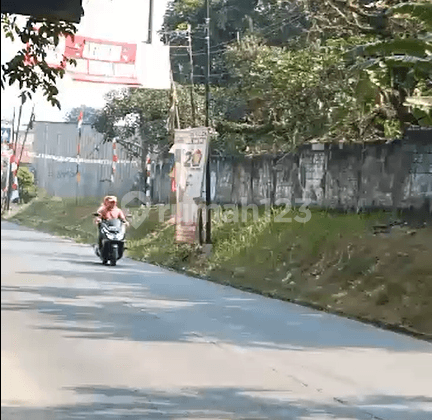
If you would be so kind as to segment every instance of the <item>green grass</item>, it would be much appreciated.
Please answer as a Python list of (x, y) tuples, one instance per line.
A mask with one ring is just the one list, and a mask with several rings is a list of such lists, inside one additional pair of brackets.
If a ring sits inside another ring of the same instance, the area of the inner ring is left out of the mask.
[[(211, 258), (204, 258), (198, 246), (174, 243), (175, 227), (168, 222), (170, 214), (165, 214), (165, 220), (159, 221), (159, 207), (151, 208), (145, 221), (136, 229), (128, 229), (128, 255), (132, 258), (171, 268), (211, 280), (276, 298), (308, 304), (330, 311), (365, 320), (382, 323), (432, 337), (432, 227), (426, 227), (412, 232), (413, 229), (396, 227), (388, 234), (373, 235), (373, 226), (391, 221), (398, 215), (382, 212), (364, 214), (342, 213), (334, 211), (312, 210), (310, 222), (277, 223), (274, 218), (281, 214), (282, 208), (273, 208), (271, 214), (261, 209), (258, 220), (227, 223), (223, 218), (229, 218), (229, 210), (214, 218), (212, 227), (213, 251)], [(11, 220), (58, 235), (70, 237), (84, 243), (93, 243), (97, 240), (92, 214), (100, 203), (100, 199), (63, 200), (42, 196), (14, 215)], [(132, 220), (136, 220), (144, 210), (137, 208), (130, 208)], [(304, 216), (297, 210), (293, 210), (286, 217)]]
[[(65, 199), (61, 199), (57, 197), (50, 197), (42, 194), (28, 205), (23, 207), (22, 211), (16, 211), (9, 219), (18, 223), (60, 236), (71, 238), (81, 243), (95, 243), (97, 239), (97, 230), (94, 222), (94, 218), (93, 214), (101, 204), (103, 198), (81, 198), (77, 201), (75, 198)], [(128, 238), (131, 243), (136, 243), (137, 238), (143, 238), (151, 232), (159, 228), (159, 214), (157, 208), (153, 208), (149, 213), (145, 222), (136, 229), (132, 227), (128, 230)], [(134, 208), (126, 210), (133, 218), (142, 216), (142, 210), (138, 208)]]
[(75, 199), (62, 200), (55, 197), (42, 196), (32, 201), (32, 203), (21, 211), (12, 216), (12, 220), (24, 225), (61, 236), (68, 237), (82, 243), (91, 243), (96, 241), (96, 230), (91, 213), (95, 211), (101, 200), (93, 199), (80, 199), (77, 205)]

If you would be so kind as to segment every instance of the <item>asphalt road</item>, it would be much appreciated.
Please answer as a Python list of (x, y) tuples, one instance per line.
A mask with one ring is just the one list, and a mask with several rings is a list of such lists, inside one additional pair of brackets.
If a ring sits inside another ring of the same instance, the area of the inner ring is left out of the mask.
[(415, 420), (432, 419), (432, 344), (360, 323), (295, 305), (250, 294), (127, 259), (120, 260), (117, 267), (105, 267), (98, 262), (90, 247), (2, 222), (1, 307), (1, 415), (4, 420), (116, 419), (296, 419), (358, 419)]

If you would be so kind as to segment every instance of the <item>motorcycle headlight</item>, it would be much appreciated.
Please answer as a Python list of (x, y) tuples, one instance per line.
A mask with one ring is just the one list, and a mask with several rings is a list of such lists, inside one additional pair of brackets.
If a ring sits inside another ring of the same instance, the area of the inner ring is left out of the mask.
[(118, 232), (120, 233), (107, 233), (106, 235), (107, 239), (111, 240), (115, 240), (119, 241), (123, 239), (124, 235), (123, 236), (122, 232)]

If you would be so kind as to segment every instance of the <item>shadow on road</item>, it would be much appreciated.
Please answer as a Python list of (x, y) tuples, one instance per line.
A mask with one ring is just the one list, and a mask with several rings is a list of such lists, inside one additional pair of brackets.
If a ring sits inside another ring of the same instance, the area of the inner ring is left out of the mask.
[[(243, 292), (227, 287), (169, 272), (155, 267), (126, 260), (117, 267), (105, 267), (89, 254), (90, 250), (80, 247), (41, 244), (35, 253), (33, 242), (22, 252), (22, 245), (14, 241), (15, 253), (28, 252), (26, 259), (20, 259), (17, 268), (10, 262), (4, 279), (2, 274), (2, 315), (9, 320), (18, 319), (22, 313), (27, 313), (26, 332), (39, 331), (44, 344), (50, 334), (68, 338), (70, 343), (81, 338), (80, 346), (91, 348), (90, 342), (81, 339), (104, 340), (94, 346), (102, 351), (116, 340), (155, 343), (194, 343), (201, 350), (200, 343), (234, 345), (240, 353), (246, 348), (278, 350), (293, 350), (286, 357), (296, 354), (304, 357), (305, 365), (312, 365), (311, 354), (324, 349), (367, 349), (382, 350), (383, 360), (392, 352), (431, 352), (430, 344), (325, 313)], [(96, 383), (86, 382), (88, 386), (65, 389), (75, 394), (77, 404), (64, 406), (23, 408), (18, 401), (5, 402), (1, 409), (2, 420), (143, 419), (243, 419), (254, 420), (270, 418), (292, 420), (335, 418), (341, 419), (430, 420), (432, 416), (432, 399), (420, 396), (429, 390), (422, 391), (416, 399), (399, 396), (371, 395), (360, 401), (295, 400), (293, 390), (280, 391), (223, 387), (172, 390), (116, 388), (105, 388)], [(17, 330), (12, 328), (8, 338), (15, 345)], [(175, 355), (170, 361), (173, 367), (182, 360)], [(218, 362), (204, 359), (205, 365)], [(347, 379), (351, 374), (341, 367)], [(246, 385), (252, 386), (248, 375)], [(304, 392), (312, 399), (315, 394)]]
[[(36, 311), (49, 317), (45, 325), (35, 325), (34, 328), (59, 331), (67, 338), (106, 339), (140, 341), (174, 341), (189, 342), (199, 340), (220, 341), (242, 346), (264, 347), (270, 349), (286, 349), (367, 347), (384, 348), (393, 351), (413, 351), (426, 348), (428, 344), (419, 340), (416, 347), (411, 340), (403, 341), (396, 335), (318, 312), (276, 301), (264, 300), (264, 304), (257, 305), (257, 297), (230, 298), (230, 289), (224, 294), (225, 290), (219, 286), (219, 295), (200, 294), (197, 288), (197, 280), (177, 275), (172, 282), (151, 271), (130, 271), (116, 267), (115, 271), (100, 265), (101, 269), (87, 280), (80, 271), (73, 272), (58, 270), (42, 272), (46, 276), (53, 276), (57, 284), (46, 286), (2, 286), (2, 311)], [(276, 305), (283, 305), (284, 317), (275, 319), (274, 312)], [(84, 265), (93, 266), (93, 262), (83, 261)], [(32, 272), (23, 272), (31, 279)], [(340, 322), (340, 328), (335, 328), (335, 322)], [(63, 277), (65, 284), (59, 283)], [(176, 285), (177, 276), (180, 280)]]
[[(62, 261), (82, 266), (92, 266), (90, 267), (99, 266), (103, 266), (102, 262), (100, 261), (94, 260), (96, 261), (86, 261), (70, 259), (63, 259), (59, 258), (55, 260), (58, 261)], [(118, 267), (116, 265), (114, 269)], [(97, 258), (95, 255), (95, 259)]]
[(48, 408), (35, 408), (1, 407), (2, 420), (51, 420), (88, 419), (96, 420), (119, 419), (137, 420), (148, 419), (237, 419), (259, 419), (276, 418), (287, 420), (328, 419), (332, 418), (360, 420), (370, 419), (401, 420), (427, 420), (431, 418), (431, 410), (432, 400), (428, 398), (408, 398), (397, 396), (373, 395), (360, 402), (356, 401), (336, 401), (322, 402), (311, 400), (298, 400), (290, 397), (290, 391), (284, 392), (258, 389), (220, 388), (200, 388), (166, 391), (150, 389), (106, 388), (95, 387), (73, 388), (81, 404)]

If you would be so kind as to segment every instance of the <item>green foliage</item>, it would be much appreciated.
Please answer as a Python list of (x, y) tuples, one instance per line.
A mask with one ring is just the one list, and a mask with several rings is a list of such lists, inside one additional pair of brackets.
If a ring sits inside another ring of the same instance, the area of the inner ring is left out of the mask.
[(143, 150), (156, 149), (160, 150), (168, 147), (168, 131), (166, 125), (170, 104), (170, 92), (166, 90), (139, 89), (132, 88), (119, 91), (112, 91), (107, 96), (107, 103), (104, 109), (99, 112), (93, 125), (99, 132), (103, 134), (106, 141), (111, 141), (115, 138), (130, 151), (131, 155), (139, 157), (145, 156), (148, 152)]
[(83, 113), (83, 124), (89, 124), (93, 125), (96, 121), (98, 117), (99, 110), (92, 107), (89, 107), (85, 105), (81, 105), (80, 107), (76, 107), (72, 109), (66, 114), (65, 119), (66, 122), (72, 122), (77, 123), (81, 110)]
[(392, 16), (397, 16), (400, 18), (407, 18), (407, 19), (419, 21), (423, 28), (423, 29), (428, 31), (432, 30), (432, 4), (427, 1), (416, 1), (418, 2), (400, 3), (395, 5), (387, 10), (387, 15)]
[[(21, 91), (22, 104), (34, 94), (39, 89), (51, 104), (60, 108), (60, 104), (57, 98), (58, 92), (56, 85), (56, 79), (64, 77), (65, 69), (50, 67), (45, 61), (49, 51), (58, 45), (61, 36), (74, 36), (77, 27), (73, 24), (61, 21), (40, 20), (35, 18), (29, 17), (22, 28), (17, 22), (17, 17), (2, 13), (1, 18), (2, 29), (6, 37), (14, 41), (21, 42), (23, 46), (11, 60), (1, 65), (1, 86), (3, 90), (6, 82), (10, 85), (17, 84)], [(64, 58), (64, 63), (74, 64), (76, 60)]]
[(389, 110), (384, 124), (386, 133), (393, 133), (398, 121), (400, 127), (405, 127), (410, 124), (423, 125), (431, 125), (430, 120), (432, 109), (427, 103), (419, 106), (411, 99), (415, 93), (417, 97), (424, 94), (430, 95), (432, 83), (432, 4), (424, 2), (398, 4), (388, 9), (386, 15), (403, 19), (411, 25), (411, 30), (401, 34), (396, 34), (390, 39), (376, 39), (372, 42), (355, 47), (346, 55), (357, 62), (352, 68), (360, 71), (369, 76), (369, 80), (379, 89), (381, 97), (380, 108)]
[(37, 191), (34, 180), (34, 176), (27, 167), (20, 166), (18, 170), (17, 175), (20, 191), (20, 195), (25, 204), (37, 196)]
[[(211, 2), (210, 16), (212, 78), (211, 119), (218, 133), (212, 144), (214, 151), (231, 154), (289, 151), (308, 141), (365, 141), (399, 137), (409, 124), (431, 125), (431, 110), (427, 97), (432, 96), (431, 63), (430, 4), (423, 2), (399, 4), (396, 0), (368, 3), (355, 0), (350, 2), (302, 0), (296, 3), (288, 1), (215, 1)], [(163, 39), (171, 44), (174, 79), (179, 82), (173, 92), (134, 89), (112, 94), (105, 109), (100, 113), (95, 125), (108, 141), (115, 137), (126, 143), (135, 135), (139, 135), (145, 145), (153, 150), (166, 150), (170, 142), (170, 130), (204, 124), (204, 91), (202, 86), (206, 57), (204, 0), (176, 0), (171, 3), (165, 17)], [(183, 48), (187, 43), (187, 27), (192, 27), (193, 68), (191, 70), (189, 53)], [(194, 85), (190, 86), (192, 70)]]
[[(336, 140), (361, 141), (376, 134), (373, 128), (363, 121), (366, 113), (370, 110), (371, 104), (365, 105), (364, 100), (371, 102), (376, 98), (376, 90), (369, 84), (370, 94), (357, 99), (360, 84), (365, 83), (358, 74), (347, 72), (342, 58), (346, 48), (363, 40), (363, 38), (351, 38), (347, 40), (328, 41), (322, 46), (317, 43), (312, 44), (307, 48), (286, 48), (267, 46), (253, 37), (249, 37), (227, 50), (226, 60), (232, 75), (230, 87), (217, 90), (215, 94), (216, 126), (219, 133), (229, 141), (235, 136), (238, 143), (243, 145), (243, 151), (258, 151), (263, 149), (281, 151), (292, 150), (306, 141), (313, 140), (327, 141)], [(239, 108), (239, 113), (229, 120), (233, 112), (233, 106)]]
[(324, 40), (334, 38), (346, 38), (351, 36), (368, 35), (384, 39), (389, 39), (403, 33), (418, 33), (424, 28), (420, 21), (406, 18), (415, 15), (424, 15), (425, 11), (419, 9), (428, 2), (420, 1), (413, 3), (403, 3), (399, 0), (364, 1), (360, 0), (343, 1), (333, 0), (320, 1), (314, 0), (299, 0), (310, 19), (311, 26), (306, 36), (308, 40), (319, 39)]
[[(427, 102), (416, 102), (412, 97), (428, 95), (432, 82), (430, 78), (431, 70), (430, 4), (425, 2), (401, 3), (395, 0), (368, 3), (358, 0), (348, 2), (304, 0), (298, 2), (265, 0), (240, 2), (222, 1), (211, 2), (210, 16), (212, 75), (212, 97), (211, 101), (212, 121), (219, 134), (212, 147), (222, 153), (277, 152), (290, 150), (308, 141), (365, 141), (399, 137), (408, 124), (429, 125), (430, 114)], [(186, 46), (187, 36), (184, 29), (191, 24), (195, 82), (202, 83), (204, 79), (205, 42), (203, 1), (175, 0), (165, 16), (164, 39), (170, 41), (171, 46)], [(176, 80), (185, 84), (189, 83), (191, 70), (187, 51), (173, 48), (172, 63)]]
[(111, 141), (115, 138), (130, 151), (132, 156), (141, 157), (144, 151), (164, 153), (168, 150), (172, 142), (172, 129), (199, 126), (204, 124), (205, 109), (204, 90), (203, 86), (195, 86), (192, 93), (196, 117), (194, 122), (192, 115), (191, 89), (177, 84), (175, 91), (133, 88), (120, 91), (113, 91), (107, 95), (107, 103), (103, 110), (99, 111), (93, 125), (98, 131), (104, 135), (106, 141)]
[[(287, 41), (303, 34), (308, 26), (308, 21), (306, 15), (296, 3), (291, 1), (255, 0), (210, 0), (210, 9), (211, 63), (212, 69), (211, 82), (215, 85), (222, 85), (229, 80), (223, 56), (227, 46), (252, 33), (267, 40), (270, 45), (286, 45)], [(189, 53), (185, 48), (188, 44), (187, 28), (190, 24), (192, 32), (193, 69), (195, 85), (205, 83), (206, 41), (205, 21), (206, 13), (203, 0), (175, 0), (170, 3), (165, 16), (161, 38), (165, 43), (169, 43), (171, 47), (171, 59), (174, 81), (181, 83), (189, 83), (191, 70)]]

